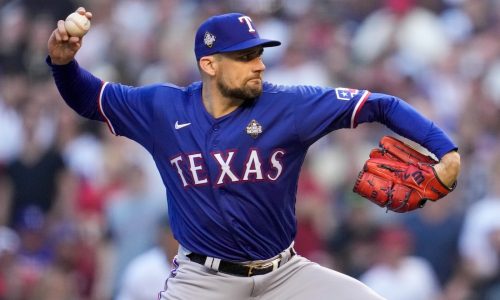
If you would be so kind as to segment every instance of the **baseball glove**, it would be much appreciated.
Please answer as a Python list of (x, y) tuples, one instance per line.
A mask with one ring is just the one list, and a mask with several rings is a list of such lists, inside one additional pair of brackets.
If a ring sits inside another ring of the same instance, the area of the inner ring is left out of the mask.
[(435, 201), (441, 199), (454, 189), (455, 183), (451, 189), (443, 184), (439, 179), (432, 165), (439, 163), (434, 159), (419, 152), (395, 138), (388, 136), (384, 136), (380, 141), (380, 148), (373, 149), (370, 154), (370, 158), (366, 162), (355, 183), (353, 191), (370, 200), (380, 206), (385, 207), (389, 210), (401, 213), (411, 211), (423, 207), (428, 200)]

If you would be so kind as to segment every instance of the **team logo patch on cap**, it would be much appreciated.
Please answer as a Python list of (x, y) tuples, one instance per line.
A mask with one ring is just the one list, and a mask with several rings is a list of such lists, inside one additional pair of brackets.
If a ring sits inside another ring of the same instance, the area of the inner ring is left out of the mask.
[(342, 88), (337, 88), (335, 89), (336, 95), (339, 100), (346, 100), (346, 101), (350, 100), (356, 95), (359, 93), (359, 90), (355, 89), (345, 88), (340, 87)]
[(204, 43), (207, 47), (211, 48), (215, 42), (216, 41), (216, 37), (214, 35), (207, 31), (204, 36)]
[(246, 129), (246, 133), (250, 135), (251, 137), (255, 139), (256, 138), (262, 133), (262, 126), (254, 119), (247, 125)]

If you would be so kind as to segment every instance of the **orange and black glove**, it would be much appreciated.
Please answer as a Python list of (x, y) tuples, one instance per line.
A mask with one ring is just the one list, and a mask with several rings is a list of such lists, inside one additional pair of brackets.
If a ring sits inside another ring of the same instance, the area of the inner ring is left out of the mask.
[(373, 149), (370, 154), (370, 158), (366, 162), (355, 183), (353, 191), (370, 200), (380, 206), (392, 211), (402, 213), (414, 210), (423, 207), (428, 200), (435, 201), (441, 199), (454, 189), (456, 183), (450, 188), (443, 184), (437, 176), (433, 166), (439, 162), (419, 152), (394, 137), (384, 136), (380, 141), (380, 148)]

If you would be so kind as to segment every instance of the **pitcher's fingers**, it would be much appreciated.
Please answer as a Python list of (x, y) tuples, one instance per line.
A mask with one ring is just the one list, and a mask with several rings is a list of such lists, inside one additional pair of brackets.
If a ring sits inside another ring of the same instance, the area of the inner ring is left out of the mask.
[(69, 42), (72, 46), (72, 47), (77, 44), (81, 43), (81, 38), (72, 36), (72, 37), (69, 38)]
[(86, 11), (87, 10), (83, 7), (78, 7), (76, 11), (77, 12), (82, 15), (85, 15)]
[(76, 53), (81, 47), (81, 38), (77, 37), (70, 37), (68, 41), (69, 47), (70, 49)]
[(52, 34), (55, 38), (55, 40), (57, 43), (62, 42), (62, 38), (60, 33), (58, 29), (55, 29)]
[(69, 37), (69, 36), (66, 30), (64, 23), (66, 23), (62, 20), (59, 20), (57, 23), (57, 30), (60, 36), (60, 40), (57, 41), (68, 41)]
[(83, 7), (79, 7), (76, 11), (77, 12), (82, 15), (83, 15), (89, 19), (90, 20), (91, 20), (93, 15), (92, 14), (90, 11), (85, 11), (87, 10)]

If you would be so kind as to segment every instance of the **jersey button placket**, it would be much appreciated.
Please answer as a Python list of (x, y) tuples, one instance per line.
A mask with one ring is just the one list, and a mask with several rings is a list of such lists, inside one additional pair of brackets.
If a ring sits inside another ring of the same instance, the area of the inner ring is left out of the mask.
[(216, 149), (218, 145), (219, 140), (218, 139), (220, 126), (221, 125), (215, 124), (212, 126), (213, 134), (213, 138), (214, 136), (212, 143), (212, 149)]

